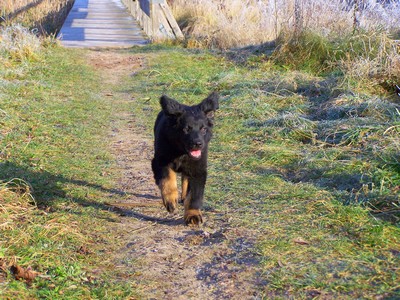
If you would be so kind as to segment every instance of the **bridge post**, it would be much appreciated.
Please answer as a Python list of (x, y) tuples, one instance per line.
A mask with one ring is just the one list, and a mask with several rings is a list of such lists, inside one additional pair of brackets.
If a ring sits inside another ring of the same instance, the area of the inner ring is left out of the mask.
[(171, 39), (182, 39), (183, 35), (174, 17), (173, 16), (170, 8), (165, 0), (121, 0), (123, 4), (127, 7), (131, 14), (138, 22), (150, 39), (154, 40)]

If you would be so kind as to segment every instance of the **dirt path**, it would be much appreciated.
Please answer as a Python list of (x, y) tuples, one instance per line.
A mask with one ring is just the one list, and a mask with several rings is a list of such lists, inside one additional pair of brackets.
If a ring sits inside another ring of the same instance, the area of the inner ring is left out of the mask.
[[(139, 127), (132, 114), (126, 113), (116, 116), (110, 136), (112, 152), (117, 161), (119, 177), (117, 189), (123, 191), (114, 210), (121, 215), (117, 238), (125, 244), (112, 258), (117, 266), (123, 266), (130, 275), (129, 279), (144, 299), (259, 299), (261, 290), (257, 268), (260, 259), (254, 252), (253, 246), (255, 241), (249, 232), (242, 228), (232, 228), (229, 217), (222, 213), (210, 211), (205, 212), (206, 221), (201, 228), (189, 228), (182, 223), (183, 207), (176, 216), (168, 214), (161, 203), (160, 195), (154, 183), (150, 165), (152, 154), (152, 140), (143, 135), (144, 129)], [(111, 91), (122, 79), (146, 67), (147, 57), (122, 51), (91, 51), (88, 56), (88, 62), (101, 72), (105, 84), (111, 87), (109, 91), (103, 92), (115, 101), (134, 101), (128, 93)]]

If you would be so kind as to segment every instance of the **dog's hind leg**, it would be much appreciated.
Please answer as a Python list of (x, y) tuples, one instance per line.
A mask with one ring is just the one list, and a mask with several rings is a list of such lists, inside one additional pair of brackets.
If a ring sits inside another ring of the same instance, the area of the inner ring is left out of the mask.
[(163, 170), (163, 175), (160, 181), (159, 182), (159, 187), (161, 191), (164, 206), (166, 207), (167, 211), (171, 213), (175, 212), (175, 211), (177, 207), (178, 197), (178, 193), (176, 173), (169, 167), (165, 167)]

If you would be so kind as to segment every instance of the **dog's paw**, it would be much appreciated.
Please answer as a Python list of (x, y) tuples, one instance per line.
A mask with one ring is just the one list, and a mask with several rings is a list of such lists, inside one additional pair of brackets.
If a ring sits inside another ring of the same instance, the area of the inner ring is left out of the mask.
[(171, 191), (169, 191), (169, 193), (164, 192), (163, 197), (163, 203), (166, 209), (169, 213), (173, 213), (177, 210), (178, 202), (178, 193), (176, 189), (171, 189)]
[(177, 201), (165, 201), (164, 204), (165, 207), (169, 213), (174, 213), (176, 211), (177, 205)]
[(185, 210), (184, 218), (186, 225), (199, 225), (204, 222), (203, 221), (202, 215), (199, 209), (190, 209), (186, 211)]

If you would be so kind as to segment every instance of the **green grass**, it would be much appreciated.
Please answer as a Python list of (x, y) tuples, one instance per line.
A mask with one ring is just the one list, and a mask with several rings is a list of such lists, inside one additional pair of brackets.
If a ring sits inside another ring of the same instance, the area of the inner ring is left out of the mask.
[[(42, 48), (36, 58), (29, 57), (21, 61), (9, 60), (9, 68), (0, 69), (1, 82), (0, 91), (1, 96), (0, 167), (0, 178), (3, 183), (0, 188), (1, 210), (0, 216), (1, 232), (0, 260), (5, 269), (0, 278), (0, 297), (15, 299), (17, 294), (19, 299), (37, 298), (50, 299), (122, 299), (133, 293), (129, 283), (124, 282), (110, 263), (104, 248), (111, 251), (120, 244), (102, 237), (109, 235), (109, 224), (115, 221), (115, 216), (102, 206), (113, 186), (111, 180), (103, 173), (110, 168), (111, 157), (107, 148), (106, 139), (111, 118), (112, 104), (100, 94), (101, 87), (98, 75), (85, 66), (79, 51), (69, 51), (56, 47)], [(14, 280), (7, 267), (13, 262), (25, 268), (30, 267), (41, 274), (30, 284)], [(88, 253), (81, 253), (80, 248), (88, 249)]]
[(110, 226), (117, 218), (102, 205), (112, 191), (114, 181), (104, 170), (112, 172), (113, 164), (106, 143), (112, 117), (122, 111), (132, 112), (147, 137), (152, 138), (152, 127), (159, 108), (159, 96), (164, 93), (187, 104), (198, 103), (214, 90), (218, 90), (221, 96), (214, 137), (211, 146), (205, 208), (205, 217), (214, 210), (226, 213), (231, 227), (241, 227), (253, 233), (256, 243), (254, 251), (260, 258), (260, 281), (266, 283), (260, 289), (265, 298), (367, 298), (400, 298), (399, 275), (400, 232), (398, 226), (399, 188), (399, 106), (385, 98), (355, 92), (340, 85), (340, 78), (319, 77), (300, 71), (285, 71), (262, 60), (240, 65), (216, 53), (157, 45), (132, 49), (131, 53), (144, 55), (148, 67), (133, 76), (121, 80), (115, 91), (129, 92), (135, 100), (119, 108), (102, 95), (102, 83), (98, 74), (84, 65), (81, 57), (85, 52), (48, 47), (37, 56), (30, 55), (19, 61), (7, 60), (8, 68), (1, 69), (0, 154), (1, 203), (0, 218), (1, 231), (0, 262), (3, 266), (15, 261), (42, 274), (29, 285), (14, 279), (8, 271), (0, 273), (0, 296), (6, 298), (90, 299), (116, 299), (136, 295), (129, 276), (116, 271), (107, 254), (121, 246), (110, 234)]
[[(265, 71), (266, 65), (247, 68), (206, 52), (202, 53), (166, 48), (153, 53), (148, 68), (127, 83), (137, 99), (147, 97), (132, 108), (151, 136), (153, 121), (159, 109), (158, 98), (164, 93), (188, 104), (194, 104), (205, 98), (210, 91), (217, 90), (221, 93), (220, 109), (216, 114), (215, 135), (211, 145), (206, 209), (228, 212), (232, 226), (245, 227), (257, 233), (257, 251), (262, 259), (262, 277), (266, 283), (263, 292), (266, 299), (273, 297), (313, 298), (317, 296), (347, 298), (399, 297), (399, 230), (397, 226), (374, 217), (373, 212), (398, 223), (399, 192), (398, 161), (395, 157), (399, 151), (398, 127), (399, 117), (392, 102), (366, 94), (351, 95), (351, 90), (335, 94), (334, 80), (298, 72), (277, 71), (273, 67)], [(382, 156), (389, 158), (387, 164), (382, 164)], [(306, 245), (296, 243), (298, 239), (306, 240)], [(328, 109), (344, 110), (337, 113)], [(333, 106), (332, 101), (337, 101), (338, 105)]]

